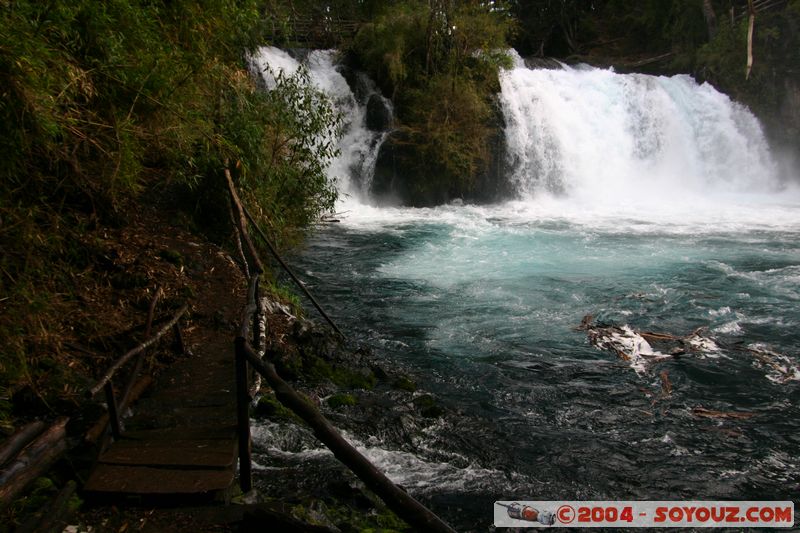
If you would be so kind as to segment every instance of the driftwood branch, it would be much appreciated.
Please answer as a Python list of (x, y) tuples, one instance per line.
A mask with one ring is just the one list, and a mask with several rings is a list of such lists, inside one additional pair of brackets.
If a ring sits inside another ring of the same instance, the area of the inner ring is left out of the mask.
[(264, 377), (273, 389), (278, 400), (305, 421), (313, 430), (315, 435), (333, 452), (335, 456), (353, 472), (374, 492), (385, 502), (387, 506), (416, 530), (430, 532), (454, 532), (451, 528), (436, 515), (396, 485), (350, 444), (339, 433), (317, 409), (299, 394), (278, 375), (274, 365), (266, 361), (261, 360), (241, 336), (236, 342), (250, 364)]
[(304, 284), (295, 274), (291, 268), (285, 262), (265, 234), (258, 225), (252, 216), (246, 208), (242, 207), (245, 215), (275, 258), (291, 278), (308, 298), (323, 317), (334, 330), (338, 334), (343, 338), (347, 338), (320, 305)]
[(5, 441), (0, 449), (0, 466), (4, 465), (19, 454), (26, 446), (44, 430), (46, 426), (44, 422), (40, 421), (35, 421), (25, 425), (17, 431)]
[(173, 327), (188, 310), (188, 304), (184, 304), (179, 310), (174, 317), (161, 327), (153, 336), (142, 343), (125, 354), (116, 361), (103, 376), (88, 392), (89, 397), (95, 396), (111, 379), (117, 370), (126, 364), (132, 358), (148, 348), (161, 338), (167, 332)]
[(59, 419), (31, 443), (17, 459), (10, 464), (0, 475), (0, 508), (7, 506), (33, 481), (49, 469), (67, 449), (66, 432), (67, 416)]
[(695, 416), (704, 418), (738, 420), (745, 420), (756, 416), (756, 413), (748, 412), (726, 412), (708, 409), (701, 407), (694, 407), (690, 412)]
[(674, 52), (668, 52), (652, 57), (643, 59), (625, 64), (624, 66), (628, 68), (636, 68), (659, 62), (674, 56)]

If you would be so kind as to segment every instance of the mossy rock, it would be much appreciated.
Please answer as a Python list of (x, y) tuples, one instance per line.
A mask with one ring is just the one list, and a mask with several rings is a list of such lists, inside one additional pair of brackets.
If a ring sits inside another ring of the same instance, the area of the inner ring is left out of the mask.
[(343, 367), (335, 367), (332, 372), (331, 379), (336, 385), (352, 389), (358, 389), (369, 390), (373, 389), (377, 381), (377, 379), (372, 371), (367, 369), (360, 370)]
[(418, 389), (416, 383), (409, 378), (405, 376), (400, 376), (392, 384), (393, 388), (410, 392), (414, 392)]
[(428, 418), (437, 418), (444, 414), (444, 410), (438, 405), (435, 399), (432, 395), (426, 394), (418, 397), (413, 400), (413, 404), (419, 411), (422, 416)]
[(326, 402), (330, 408), (336, 409), (343, 406), (352, 406), (358, 404), (358, 399), (354, 395), (345, 393), (340, 393), (332, 395)]
[(261, 397), (254, 408), (254, 414), (260, 417), (273, 419), (294, 420), (298, 420), (298, 418), (295, 414), (280, 403), (275, 396), (271, 394), (268, 394)]
[(332, 365), (320, 357), (306, 354), (303, 360), (303, 374), (306, 378), (317, 381), (329, 381), (343, 388), (370, 390), (376, 385), (377, 379), (372, 370), (364, 368), (351, 368), (344, 366)]

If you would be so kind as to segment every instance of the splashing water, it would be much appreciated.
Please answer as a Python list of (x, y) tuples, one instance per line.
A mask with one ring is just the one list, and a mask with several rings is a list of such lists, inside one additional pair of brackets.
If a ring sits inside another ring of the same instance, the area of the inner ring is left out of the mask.
[(689, 76), (657, 77), (638, 74), (617, 74), (610, 70), (565, 67), (559, 70), (527, 69), (517, 58), (517, 67), (501, 74), (503, 112), (507, 122), (506, 133), (512, 178), (523, 198), (542, 193), (559, 193), (579, 198), (609, 201), (613, 199), (651, 201), (656, 194), (660, 199), (679, 200), (688, 194), (773, 192), (780, 186), (760, 124), (748, 110), (707, 84), (699, 85)]

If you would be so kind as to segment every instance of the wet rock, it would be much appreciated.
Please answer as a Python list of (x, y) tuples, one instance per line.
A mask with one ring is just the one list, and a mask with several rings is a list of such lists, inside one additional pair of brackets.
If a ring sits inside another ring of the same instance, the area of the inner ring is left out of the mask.
[(391, 130), (393, 124), (393, 110), (391, 102), (386, 98), (374, 92), (369, 98), (367, 102), (366, 115), (366, 125), (370, 130), (379, 132)]

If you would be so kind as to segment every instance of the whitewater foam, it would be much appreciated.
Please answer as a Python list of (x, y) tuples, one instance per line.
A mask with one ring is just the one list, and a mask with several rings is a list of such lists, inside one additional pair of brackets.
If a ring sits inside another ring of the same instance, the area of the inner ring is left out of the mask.
[[(271, 46), (266, 46), (258, 49), (249, 59), (252, 71), (263, 79), (268, 89), (275, 86), (275, 77), (281, 72), (285, 75), (294, 75), (303, 64), (307, 67), (311, 84), (329, 97), (344, 119), (343, 134), (338, 143), (339, 154), (332, 162), (327, 170), (328, 179), (336, 183), (342, 198), (351, 205), (361, 205), (368, 201), (368, 193), (380, 146), (388, 133), (371, 131), (366, 127), (366, 103), (358, 101), (344, 76), (339, 72), (336, 50), (312, 50), (300, 61), (285, 51)], [(372, 84), (367, 83), (369, 92), (377, 92), (377, 88)]]

